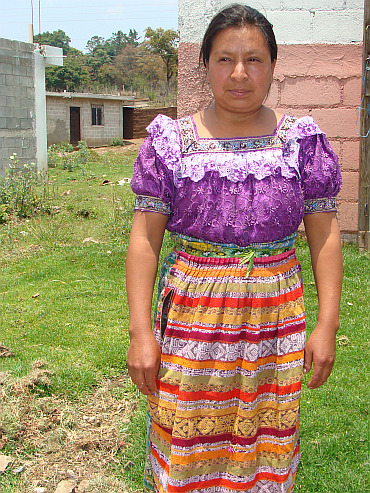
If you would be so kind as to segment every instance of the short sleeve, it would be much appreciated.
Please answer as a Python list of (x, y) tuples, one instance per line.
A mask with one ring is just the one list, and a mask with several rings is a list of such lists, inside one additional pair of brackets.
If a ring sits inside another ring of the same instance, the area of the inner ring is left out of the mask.
[(161, 213), (161, 214), (170, 215), (174, 189), (173, 178), (173, 173), (159, 157), (153, 145), (153, 139), (150, 135), (145, 140), (140, 149), (134, 167), (134, 173), (131, 182), (131, 186), (132, 190), (136, 195), (135, 205), (134, 209), (138, 210)]
[(304, 206), (305, 214), (320, 212), (336, 211), (336, 197), (342, 186), (342, 182), (338, 158), (331, 146), (326, 136), (319, 128), (311, 117), (303, 117), (297, 121), (292, 133), (292, 137), (299, 147), (298, 156), (298, 162), (301, 181), (301, 185), (304, 201)]

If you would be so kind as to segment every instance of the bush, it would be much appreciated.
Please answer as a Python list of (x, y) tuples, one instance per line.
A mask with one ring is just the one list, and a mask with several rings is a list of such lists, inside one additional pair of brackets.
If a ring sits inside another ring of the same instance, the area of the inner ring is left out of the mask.
[(126, 144), (123, 138), (119, 137), (114, 137), (111, 141), (110, 145), (113, 146), (122, 146), (126, 145)]
[(40, 174), (36, 172), (35, 163), (20, 165), (16, 154), (10, 157), (10, 163), (4, 177), (0, 177), (0, 223), (4, 223), (8, 221), (12, 214), (21, 217), (29, 217), (37, 211), (42, 211), (44, 202), (49, 200), (47, 185)]
[(73, 145), (66, 141), (64, 141), (57, 144), (53, 144), (52, 146), (49, 146), (60, 152), (70, 153), (73, 152)]
[(73, 146), (66, 142), (51, 145), (48, 149), (48, 167), (55, 167), (61, 165), (64, 170), (65, 169), (71, 172), (77, 169), (81, 169), (84, 173), (84, 169), (90, 158), (90, 151), (86, 142), (84, 141), (78, 141), (78, 151), (73, 152)]

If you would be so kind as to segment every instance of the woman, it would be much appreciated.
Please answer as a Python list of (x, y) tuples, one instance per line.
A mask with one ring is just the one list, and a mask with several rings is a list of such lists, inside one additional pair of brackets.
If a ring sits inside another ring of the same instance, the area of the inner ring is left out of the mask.
[[(315, 388), (326, 382), (334, 362), (341, 283), (341, 258), (340, 235), (335, 212), (335, 197), (341, 186), (338, 161), (325, 136), (310, 117), (296, 118), (279, 114), (264, 105), (273, 77), (277, 54), (277, 47), (272, 27), (262, 14), (248, 6), (234, 5), (218, 13), (208, 27), (201, 49), (201, 57), (214, 98), (213, 104), (197, 114), (174, 121), (159, 115), (148, 127), (149, 136), (142, 146), (135, 167), (132, 189), (137, 194), (135, 212), (127, 258), (127, 286), (130, 315), (129, 329), (131, 339), (127, 362), (132, 380), (148, 399), (149, 460), (147, 464), (144, 491), (169, 492), (292, 492), (299, 459), (299, 403), (302, 375), (314, 368), (308, 387)], [(301, 269), (292, 249), (302, 217), (305, 223), (319, 299), (318, 322), (306, 345)], [(154, 333), (151, 328), (151, 302), (162, 240), (165, 228), (172, 232), (175, 247), (164, 263), (160, 278)]]

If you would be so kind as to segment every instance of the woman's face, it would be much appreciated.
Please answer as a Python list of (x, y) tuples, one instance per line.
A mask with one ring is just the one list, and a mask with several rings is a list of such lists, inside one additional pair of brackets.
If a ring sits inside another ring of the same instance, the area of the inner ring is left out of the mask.
[(251, 114), (259, 110), (265, 99), (272, 81), (276, 61), (272, 63), (269, 49), (262, 31), (256, 25), (238, 28), (228, 28), (218, 33), (214, 39), (208, 63), (206, 64), (207, 80), (210, 84), (215, 100), (216, 108), (233, 113)]

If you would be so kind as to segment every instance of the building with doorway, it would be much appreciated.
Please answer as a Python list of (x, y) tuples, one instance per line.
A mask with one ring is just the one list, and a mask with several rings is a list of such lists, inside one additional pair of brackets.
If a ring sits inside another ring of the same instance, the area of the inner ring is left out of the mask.
[(47, 140), (48, 146), (64, 141), (74, 144), (81, 140), (85, 141), (89, 146), (94, 147), (109, 144), (113, 138), (118, 137), (122, 138), (124, 133), (124, 126), (123, 107), (128, 106), (133, 107), (135, 103), (135, 96), (127, 96), (104, 94), (76, 93), (67, 92), (46, 92), (47, 120)]

